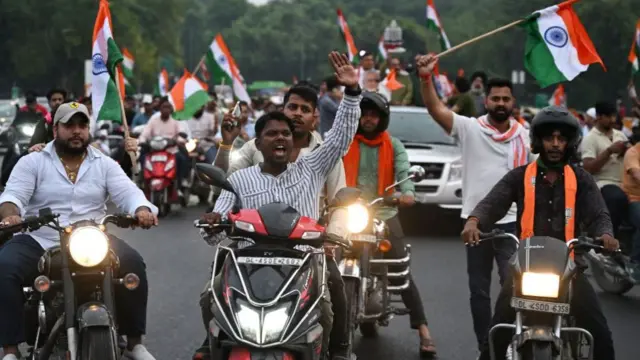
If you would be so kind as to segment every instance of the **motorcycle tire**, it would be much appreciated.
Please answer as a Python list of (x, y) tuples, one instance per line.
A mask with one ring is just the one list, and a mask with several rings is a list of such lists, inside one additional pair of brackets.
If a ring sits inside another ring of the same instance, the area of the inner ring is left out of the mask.
[(622, 295), (628, 292), (634, 287), (634, 283), (632, 283), (625, 279), (617, 278), (620, 281), (612, 281), (613, 279), (606, 275), (606, 271), (601, 264), (594, 260), (589, 259), (591, 273), (598, 286), (604, 291), (608, 293), (618, 295)]
[(80, 347), (79, 360), (117, 360), (117, 352), (112, 329), (104, 327), (102, 328), (95, 327), (97, 328), (89, 328), (83, 332)]
[(520, 358), (523, 360), (555, 360), (558, 358), (553, 355), (553, 348), (551, 343), (539, 342), (528, 342), (520, 351)]
[(360, 286), (357, 279), (349, 278), (344, 278), (344, 288), (346, 296), (347, 317), (348, 321), (346, 325), (347, 325), (349, 333), (349, 341), (348, 354), (352, 354), (354, 346), (355, 338), (355, 332), (357, 324), (358, 307)]

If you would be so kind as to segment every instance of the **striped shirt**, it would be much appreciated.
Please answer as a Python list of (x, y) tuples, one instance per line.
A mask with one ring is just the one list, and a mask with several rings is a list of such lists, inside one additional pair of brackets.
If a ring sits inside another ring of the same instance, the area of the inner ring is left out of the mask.
[[(289, 163), (286, 170), (278, 176), (263, 173), (259, 164), (254, 166), (236, 171), (228, 179), (240, 197), (244, 208), (257, 209), (270, 203), (282, 202), (296, 209), (301, 215), (314, 219), (320, 218), (318, 197), (323, 188), (327, 175), (347, 152), (358, 127), (361, 112), (359, 107), (360, 97), (345, 95), (339, 107), (333, 127), (327, 134), (325, 142), (316, 149), (305, 156), (301, 157), (295, 162)], [(213, 211), (225, 217), (231, 210), (235, 199), (233, 193), (223, 190), (215, 205)]]

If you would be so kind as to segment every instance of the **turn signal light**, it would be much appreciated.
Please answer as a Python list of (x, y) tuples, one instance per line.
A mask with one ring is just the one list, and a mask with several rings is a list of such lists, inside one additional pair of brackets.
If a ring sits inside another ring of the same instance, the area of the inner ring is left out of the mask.
[(378, 244), (378, 248), (380, 252), (386, 253), (390, 251), (392, 247), (392, 245), (390, 241), (385, 239), (379, 242), (381, 243)]
[(123, 284), (127, 290), (134, 290), (138, 287), (140, 283), (140, 279), (136, 274), (132, 273), (129, 273), (124, 276), (123, 280)]
[(43, 293), (47, 292), (50, 288), (51, 282), (50, 284), (50, 280), (47, 276), (41, 275), (35, 279), (34, 284), (34, 289), (39, 292)]

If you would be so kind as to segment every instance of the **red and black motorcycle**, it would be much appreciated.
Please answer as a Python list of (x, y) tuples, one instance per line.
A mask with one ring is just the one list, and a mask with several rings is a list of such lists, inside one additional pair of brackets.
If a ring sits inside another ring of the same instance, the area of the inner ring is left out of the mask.
[(171, 209), (171, 204), (180, 202), (178, 191), (177, 176), (177, 165), (176, 154), (179, 150), (175, 140), (158, 136), (153, 138), (147, 143), (142, 143), (141, 146), (146, 153), (144, 161), (143, 178), (143, 189), (147, 199), (159, 208), (159, 216), (163, 216), (169, 213)]
[(201, 228), (217, 227), (225, 230), (232, 241), (239, 241), (239, 247), (219, 245), (216, 251), (210, 290), (212, 320), (208, 329), (212, 358), (221, 359), (249, 360), (264, 359), (315, 360), (325, 359), (326, 353), (322, 346), (323, 332), (331, 330), (322, 328), (319, 322), (321, 309), (320, 305), (327, 285), (324, 243), (329, 242), (347, 248), (344, 242), (326, 235), (324, 227), (312, 219), (302, 216), (293, 208), (283, 203), (271, 203), (256, 209), (243, 209), (240, 199), (222, 170), (207, 164), (196, 164), (197, 173), (203, 182), (226, 190), (236, 194), (236, 203), (224, 223), (212, 225), (196, 221), (195, 226)]

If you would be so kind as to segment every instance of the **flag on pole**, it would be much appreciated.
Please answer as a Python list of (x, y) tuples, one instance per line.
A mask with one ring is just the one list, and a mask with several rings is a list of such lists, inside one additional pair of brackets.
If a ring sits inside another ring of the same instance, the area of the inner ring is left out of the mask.
[(350, 31), (349, 27), (343, 14), (341, 9), (337, 8), (338, 24), (342, 35), (346, 43), (348, 56), (350, 61), (354, 64), (359, 64), (358, 52), (352, 35)]
[(526, 18), (522, 26), (526, 28), (528, 36), (525, 48), (525, 67), (536, 79), (542, 88), (564, 81), (571, 81), (581, 73), (587, 70), (590, 64), (598, 63), (604, 68), (603, 63), (585, 29), (571, 5), (578, 0), (570, 0), (535, 12)]
[[(112, 30), (111, 15), (109, 9), (109, 3), (105, 0), (101, 0), (93, 32), (92, 51), (92, 93), (91, 91), (93, 109), (96, 116), (96, 120), (110, 120), (116, 122), (122, 123), (121, 102), (124, 95), (124, 77), (122, 71), (118, 71), (119, 79), (115, 80), (116, 70), (124, 59), (119, 49), (113, 38)], [(117, 80), (119, 84), (120, 94), (118, 94), (118, 85), (115, 84)]]
[(640, 18), (637, 22), (631, 49), (629, 54), (628, 59), (632, 66), (632, 72), (635, 76), (635, 74), (640, 74), (640, 59), (639, 61), (640, 55)]
[(550, 99), (549, 100), (549, 105), (552, 106), (558, 106), (565, 107), (567, 106), (565, 90), (563, 85), (559, 84), (553, 93)]
[(163, 96), (163, 97), (167, 95), (169, 91), (169, 76), (167, 71), (164, 67), (159, 74), (158, 77), (158, 82), (156, 86), (155, 93), (156, 95)]
[(174, 86), (171, 90), (168, 96), (170, 101), (174, 108), (173, 118), (177, 120), (186, 120), (191, 119), (196, 112), (210, 101), (210, 98), (207, 92), (208, 88), (207, 85), (202, 82), (185, 69), (182, 77)]
[(391, 92), (399, 89), (405, 86), (396, 79), (397, 74), (395, 69), (394, 69), (390, 71), (389, 72), (386, 77), (380, 84), (386, 87)]
[(384, 36), (381, 36), (381, 37), (378, 43), (377, 50), (377, 60), (378, 62), (385, 61), (387, 58), (387, 52), (384, 45)]
[(224, 78), (224, 83), (228, 84), (232, 87), (235, 97), (250, 104), (251, 100), (243, 83), (243, 79), (237, 66), (235, 61), (225, 43), (221, 34), (217, 34), (210, 46), (207, 52), (205, 60), (207, 64), (207, 69), (215, 84), (221, 84)]
[(428, 0), (426, 9), (427, 27), (428, 28), (438, 33), (439, 38), (442, 50), (446, 50), (451, 48), (451, 44), (445, 32), (439, 17), (438, 13), (434, 4), (434, 0)]
[(126, 93), (132, 94), (136, 92), (135, 88), (132, 84), (134, 79), (133, 72), (135, 61), (133, 56), (127, 48), (123, 48), (122, 55), (123, 53), (123, 59), (122, 68), (124, 77)]

